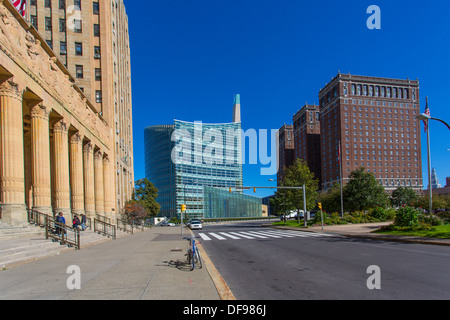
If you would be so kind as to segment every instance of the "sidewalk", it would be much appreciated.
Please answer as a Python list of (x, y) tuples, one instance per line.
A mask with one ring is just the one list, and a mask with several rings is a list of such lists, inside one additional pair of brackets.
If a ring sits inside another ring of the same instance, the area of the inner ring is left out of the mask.
[[(203, 268), (192, 271), (181, 263), (186, 260), (185, 255), (188, 243), (182, 238), (190, 235), (190, 231), (185, 229), (182, 236), (179, 227), (155, 227), (147, 231), (138, 233), (115, 240), (111, 240), (76, 251), (65, 252), (57, 256), (26, 264), (6, 270), (0, 271), (0, 300), (31, 300), (35, 299), (44, 300), (112, 300), (116, 299), (125, 300), (211, 300), (230, 299), (234, 298), (217, 272), (202, 248)], [(81, 290), (68, 290), (67, 281), (73, 275), (67, 273), (68, 266), (77, 265), (81, 272)]]
[(314, 226), (303, 229), (279, 226), (278, 228), (283, 229), (298, 230), (310, 232), (336, 234), (348, 237), (373, 239), (391, 241), (415, 243), (450, 246), (450, 239), (438, 239), (419, 237), (401, 236), (382, 234), (371, 233), (383, 226), (390, 225), (392, 222), (381, 222), (379, 223), (355, 224), (324, 226), (323, 231), (321, 226)]

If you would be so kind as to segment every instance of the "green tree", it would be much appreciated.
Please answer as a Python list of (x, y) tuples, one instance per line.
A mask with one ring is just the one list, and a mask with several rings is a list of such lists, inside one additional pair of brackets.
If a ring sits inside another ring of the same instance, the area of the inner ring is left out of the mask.
[(147, 213), (148, 217), (155, 217), (160, 211), (161, 206), (155, 201), (158, 196), (158, 189), (146, 178), (136, 181), (135, 185), (135, 189), (133, 194), (132, 199), (142, 205), (145, 209)]
[(385, 208), (387, 205), (388, 197), (383, 187), (376, 181), (375, 176), (371, 173), (365, 172), (365, 168), (362, 167), (350, 173), (350, 180), (344, 187), (343, 192), (345, 208), (350, 211), (359, 211), (368, 210), (377, 206)]
[[(314, 173), (311, 172), (305, 160), (296, 159), (296, 161), (290, 166), (284, 168), (284, 178), (282, 182), (282, 186), (293, 187), (301, 187), (305, 184), (306, 202), (306, 210), (313, 210), (316, 206), (316, 201), (318, 197), (318, 180), (314, 178)], [(304, 207), (303, 200), (303, 189), (285, 189), (285, 193), (287, 197), (287, 201), (290, 205), (290, 208), (296, 210), (299, 215), (298, 216), (300, 219), (300, 211), (303, 211)], [(304, 216), (306, 222), (306, 213)]]
[(329, 213), (336, 212), (341, 212), (341, 195), (340, 184), (338, 183), (333, 185), (331, 189), (327, 192), (323, 192), (319, 197), (318, 202), (322, 203), (322, 206), (323, 210)]
[(396, 207), (400, 207), (404, 205), (411, 205), (418, 199), (418, 195), (416, 193), (412, 188), (404, 187), (401, 186), (397, 188), (397, 189), (393, 191), (390, 199), (391, 203), (392, 206)]

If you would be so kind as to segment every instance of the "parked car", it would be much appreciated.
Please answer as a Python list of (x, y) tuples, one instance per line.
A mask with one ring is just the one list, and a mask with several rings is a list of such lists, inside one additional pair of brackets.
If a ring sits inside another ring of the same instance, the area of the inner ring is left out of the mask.
[(164, 227), (168, 226), (166, 227), (171, 227), (175, 226), (175, 224), (171, 222), (164, 222), (160, 224), (160, 226)]
[(191, 220), (190, 220), (189, 224), (189, 228), (192, 230), (197, 229), (201, 230), (202, 228), (202, 224), (200, 220), (198, 219), (193, 219)]

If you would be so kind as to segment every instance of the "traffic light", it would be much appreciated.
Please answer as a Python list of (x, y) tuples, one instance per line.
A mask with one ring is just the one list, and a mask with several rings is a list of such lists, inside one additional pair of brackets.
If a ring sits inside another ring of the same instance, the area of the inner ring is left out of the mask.
[(181, 206), (181, 210), (182, 212), (186, 212), (186, 205), (182, 204)]
[(229, 189), (229, 193), (232, 193), (232, 188), (230, 187)]
[(255, 194), (256, 192), (256, 188), (257, 187), (253, 188)]
[(321, 211), (322, 209), (322, 203), (318, 203), (318, 207)]

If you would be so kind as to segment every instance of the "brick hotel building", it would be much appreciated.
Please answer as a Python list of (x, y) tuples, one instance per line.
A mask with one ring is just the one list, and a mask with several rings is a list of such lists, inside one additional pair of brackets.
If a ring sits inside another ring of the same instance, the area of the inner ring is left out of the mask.
[(299, 158), (305, 160), (308, 164), (310, 168), (310, 171), (314, 173), (316, 179), (318, 179), (320, 186), (321, 175), (320, 152), (320, 110), (318, 105), (306, 105), (299, 110), (293, 117), (294, 145), (294, 155), (295, 159)]
[(295, 159), (294, 148), (294, 140), (293, 125), (283, 125), (278, 131), (278, 159), (279, 168), (277, 174), (277, 184), (279, 185), (284, 178), (284, 167), (288, 167), (293, 163)]
[(386, 191), (391, 191), (401, 186), (411, 187), (418, 192), (423, 189), (421, 151), (420, 122), (414, 118), (420, 111), (419, 81), (360, 76), (339, 73), (319, 92), (320, 110), (322, 191), (328, 189), (335, 183), (339, 183), (341, 176), (339, 162), (339, 142), (341, 143), (342, 173), (344, 181), (348, 179), (350, 172), (360, 167), (364, 167), (375, 175), (376, 179), (385, 187)]

